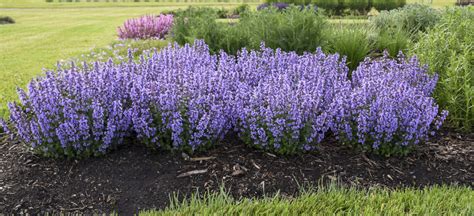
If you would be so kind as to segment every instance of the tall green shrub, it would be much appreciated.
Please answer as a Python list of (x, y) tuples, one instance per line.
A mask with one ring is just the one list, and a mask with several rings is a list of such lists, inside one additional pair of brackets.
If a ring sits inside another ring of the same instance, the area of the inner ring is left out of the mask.
[(188, 14), (180, 14), (175, 17), (175, 22), (172, 33), (173, 40), (181, 44), (189, 43), (196, 39), (203, 39), (209, 46), (212, 52), (217, 52), (222, 49), (228, 53), (234, 54), (239, 50), (244, 47), (251, 49), (258, 49), (263, 41), (267, 47), (274, 48), (280, 48), (285, 51), (294, 51), (301, 53), (308, 51), (314, 51), (318, 47), (324, 45), (326, 38), (322, 31), (326, 28), (327, 23), (324, 17), (317, 13), (312, 9), (301, 9), (297, 7), (292, 7), (283, 11), (278, 11), (274, 8), (270, 8), (262, 11), (247, 12), (242, 15), (239, 22), (230, 24), (222, 22), (216, 22), (216, 16), (211, 13), (204, 15), (200, 13), (195, 13), (196, 17)]
[(312, 2), (311, 3), (319, 7), (323, 8), (327, 10), (338, 10), (339, 4), (339, 0), (312, 0)]
[(241, 28), (243, 34), (248, 34), (250, 41), (250, 47), (254, 48), (258, 48), (263, 40), (266, 46), (272, 48), (280, 48), (285, 51), (295, 51), (298, 53), (302, 53), (306, 51), (314, 51), (318, 47), (323, 45), (326, 40), (323, 31), (327, 24), (326, 19), (322, 16), (311, 9), (307, 9), (301, 10), (296, 7), (292, 7), (282, 12), (279, 12), (275, 9), (265, 10), (258, 12), (252, 13), (242, 18), (238, 24), (238, 28)]
[(439, 20), (441, 16), (441, 11), (434, 9), (427, 5), (415, 4), (410, 4), (398, 9), (393, 10), (389, 11), (383, 11), (377, 16), (371, 17), (369, 22), (372, 27), (379, 30), (383, 30), (389, 28), (398, 28), (404, 30), (415, 38), (419, 31), (425, 31), (429, 28), (434, 26)]
[(365, 11), (369, 9), (369, 0), (340, 0), (341, 3), (343, 8), (348, 8), (354, 10), (361, 11), (359, 12)]
[(473, 38), (474, 26), (474, 12), (473, 7), (462, 8), (460, 7), (455, 7), (446, 10), (438, 24), (433, 28), (422, 34), (419, 41), (413, 47), (411, 53), (418, 56), (423, 63), (427, 63), (431, 72), (439, 74), (439, 80), (435, 96), (441, 106), (449, 111), (448, 119), (452, 126), (471, 132), (474, 128), (474, 42)]
[(404, 5), (400, 5), (402, 2), (398, 0), (370, 0), (372, 1), (371, 6), (376, 8), (376, 9), (380, 11), (385, 10), (391, 10), (402, 6)]

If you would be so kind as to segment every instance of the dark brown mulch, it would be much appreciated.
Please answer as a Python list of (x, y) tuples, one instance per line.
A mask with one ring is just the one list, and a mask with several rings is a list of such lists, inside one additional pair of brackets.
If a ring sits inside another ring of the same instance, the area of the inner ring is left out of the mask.
[(194, 191), (218, 190), (223, 184), (236, 197), (252, 197), (275, 193), (278, 189), (283, 196), (294, 196), (302, 184), (317, 184), (321, 181), (336, 180), (344, 184), (366, 187), (373, 186), (395, 187), (408, 186), (420, 187), (437, 184), (458, 184), (473, 187), (474, 177), (474, 137), (452, 133), (447, 133), (418, 148), (416, 152), (406, 157), (385, 159), (374, 155), (367, 155), (333, 142), (328, 142), (321, 145), (318, 152), (288, 157), (280, 157), (246, 147), (233, 139), (228, 139), (215, 149), (188, 158), (180, 154), (172, 154), (164, 152), (153, 152), (139, 144), (130, 143), (102, 158), (91, 158), (78, 161), (48, 159), (37, 157), (20, 145), (8, 143), (4, 141), (0, 145), (0, 213), (12, 213), (77, 212), (86, 213), (115, 211), (122, 214), (129, 215), (141, 209), (164, 208), (168, 203), (170, 194), (177, 192), (188, 195)]

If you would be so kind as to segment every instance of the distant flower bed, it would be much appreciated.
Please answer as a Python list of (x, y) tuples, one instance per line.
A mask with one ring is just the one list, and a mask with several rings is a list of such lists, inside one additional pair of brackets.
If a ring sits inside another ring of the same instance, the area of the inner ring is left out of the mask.
[(127, 20), (122, 26), (118, 28), (118, 35), (120, 39), (163, 39), (170, 30), (173, 24), (173, 15), (165, 15), (161, 14), (158, 16), (152, 15), (148, 15), (137, 18)]
[(97, 63), (92, 67), (85, 66), (48, 72), (46, 76), (35, 79), (28, 86), (28, 92), (19, 89), (20, 102), (9, 103), (12, 127), (5, 130), (15, 133), (38, 152), (48, 156), (85, 156), (102, 154), (122, 143), (124, 138), (135, 136), (149, 147), (192, 151), (199, 148), (216, 144), (229, 132), (235, 131), (244, 142), (250, 145), (284, 154), (313, 149), (315, 144), (321, 141), (331, 132), (342, 141), (356, 143), (375, 151), (384, 149), (383, 154), (398, 153), (400, 149), (422, 142), (432, 131), (440, 126), (447, 113), (439, 111), (431, 95), (437, 78), (429, 76), (415, 59), (367, 61), (354, 72), (352, 81), (348, 77), (348, 68), (338, 55), (327, 55), (318, 50), (314, 53), (299, 54), (261, 47), (260, 51), (248, 51), (244, 49), (236, 56), (221, 53), (214, 55), (203, 41), (196, 41), (194, 45), (170, 45), (159, 52), (142, 56), (138, 62), (125, 60), (120, 65), (109, 62)]

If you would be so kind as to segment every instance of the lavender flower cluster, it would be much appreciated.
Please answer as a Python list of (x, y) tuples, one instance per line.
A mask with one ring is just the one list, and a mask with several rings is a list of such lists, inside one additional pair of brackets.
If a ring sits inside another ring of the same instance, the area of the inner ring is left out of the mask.
[(261, 47), (259, 51), (242, 50), (236, 57), (222, 52), (213, 56), (204, 41), (197, 41), (192, 45), (169, 45), (161, 51), (142, 55), (139, 61), (128, 60), (118, 64), (111, 62), (97, 63), (92, 67), (84, 66), (48, 72), (45, 77), (36, 78), (28, 86), (28, 92), (19, 89), (20, 103), (9, 103), (13, 128), (7, 128), (6, 124), (2, 123), (6, 130), (15, 131), (23, 141), (30, 144), (37, 151), (49, 156), (65, 155), (76, 156), (101, 154), (122, 143), (124, 138), (134, 136), (149, 146), (170, 149), (192, 150), (217, 143), (229, 132), (236, 131), (242, 140), (248, 144), (281, 153), (290, 153), (301, 150), (310, 150), (331, 131), (341, 139), (364, 144), (370, 143), (374, 149), (388, 142), (401, 146), (420, 143), (434, 127), (439, 127), (447, 113), (438, 114), (438, 108), (431, 96), (437, 78), (428, 76), (416, 60), (394, 60), (366, 61), (354, 72), (352, 81), (348, 78), (348, 69), (338, 55), (326, 55), (319, 49), (314, 53), (299, 55)]
[(302, 149), (307, 150), (312, 149), (312, 144), (321, 142), (330, 129), (336, 126), (334, 120), (337, 114), (337, 100), (350, 90), (350, 83), (347, 79), (348, 70), (345, 64), (345, 60), (339, 61), (339, 55), (326, 55), (319, 49), (313, 54), (307, 53), (301, 56), (294, 53), (287, 53), (262, 47), (260, 52), (248, 52), (244, 50), (238, 55), (235, 74), (236, 78), (233, 82), (236, 95), (233, 106), (241, 137), (246, 143), (281, 153), (292, 153)]
[(386, 56), (380, 60), (374, 61), (367, 59), (353, 72), (351, 93), (345, 99), (345, 110), (350, 110), (345, 117), (346, 129), (337, 131), (341, 137), (355, 143), (365, 145), (372, 149), (381, 150), (383, 154), (391, 154), (403, 147), (412, 144), (417, 144), (421, 141), (426, 139), (429, 134), (440, 127), (449, 112), (445, 111), (439, 112), (437, 104), (431, 96), (437, 82), (437, 75), (431, 76), (427, 73), (427, 67), (421, 67), (416, 57), (407, 60), (400, 52), (398, 59), (390, 59)]
[(123, 25), (117, 29), (118, 35), (120, 39), (163, 39), (170, 30), (173, 24), (173, 15), (169, 14), (165, 15), (161, 14), (157, 16), (153, 15), (147, 15), (137, 18), (130, 19), (126, 21)]
[(65, 155), (70, 156), (102, 154), (110, 148), (121, 143), (124, 137), (129, 136), (131, 131), (131, 111), (128, 105), (130, 103), (129, 94), (133, 78), (128, 65), (115, 65), (110, 61), (106, 63), (96, 63), (94, 67), (90, 68), (84, 63), (80, 70), (74, 65), (69, 69), (63, 69), (59, 66), (56, 72), (47, 72), (45, 77), (41, 77), (33, 80), (28, 84), (28, 93), (18, 88), (19, 103), (9, 103), (10, 114), (10, 120), (14, 125), (18, 135), (23, 141), (31, 145), (35, 150), (48, 156)]

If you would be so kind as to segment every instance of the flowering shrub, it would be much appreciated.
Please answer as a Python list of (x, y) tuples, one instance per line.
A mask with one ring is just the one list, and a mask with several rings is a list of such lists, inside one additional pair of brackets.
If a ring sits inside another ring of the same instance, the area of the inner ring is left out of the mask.
[(335, 100), (342, 94), (346, 94), (350, 88), (350, 83), (347, 79), (348, 70), (344, 63), (339, 61), (339, 55), (332, 55), (326, 56), (319, 48), (315, 54), (305, 54), (300, 56), (293, 52), (287, 53), (262, 47), (263, 52), (248, 52), (244, 51), (238, 56), (237, 64), (239, 79), (236, 83), (237, 87), (237, 95), (235, 106), (242, 138), (246, 143), (283, 153), (292, 153), (303, 149), (308, 150), (312, 148), (311, 144), (320, 143), (333, 124)]
[(118, 35), (120, 39), (151, 39), (149, 38), (158, 39), (163, 39), (170, 30), (173, 24), (173, 15), (166, 15), (160, 14), (159, 16), (151, 15), (147, 15), (137, 18), (127, 20), (122, 26), (118, 28)]
[(406, 147), (412, 144), (416, 144), (426, 139), (432, 129), (438, 129), (446, 117), (448, 111), (443, 111), (439, 114), (438, 106), (431, 96), (437, 81), (437, 77), (428, 75), (426, 67), (420, 67), (418, 61), (415, 57), (407, 61), (399, 54), (399, 59), (395, 60), (385, 57), (381, 60), (373, 61), (366, 60), (352, 74), (352, 90), (349, 96), (350, 120), (347, 120), (345, 129), (342, 133), (344, 138), (351, 142), (361, 144), (367, 148), (376, 150), (383, 154), (389, 155), (395, 153), (405, 153)]
[(10, 103), (9, 107), (11, 114), (10, 119), (13, 123), (20, 138), (25, 142), (31, 145), (36, 151), (48, 156), (64, 155), (71, 156), (100, 154), (112, 147), (121, 143), (123, 138), (129, 135), (131, 126), (131, 112), (126, 107), (130, 100), (128, 96), (132, 78), (128, 68), (123, 65), (114, 65), (110, 62), (102, 64), (96, 63), (93, 68), (88, 68), (86, 64), (79, 72), (74, 65), (71, 69), (63, 70), (58, 68), (57, 72), (47, 72), (46, 76), (31, 81), (28, 86), (28, 93), (18, 88), (20, 103)]
[(85, 64), (81, 67), (60, 68), (55, 72), (47, 72), (46, 76), (35, 79), (28, 85), (28, 92), (19, 89), (20, 103), (9, 103), (13, 128), (9, 128), (3, 121), (0, 125), (7, 131), (11, 129), (38, 152), (48, 156), (85, 156), (101, 154), (122, 143), (124, 138), (134, 136), (149, 146), (167, 149), (193, 150), (217, 143), (231, 130), (237, 131), (244, 142), (250, 145), (284, 154), (313, 148), (312, 144), (320, 142), (331, 131), (343, 140), (380, 150), (390, 152), (424, 140), (432, 129), (439, 128), (447, 113), (438, 114), (438, 108), (431, 96), (437, 79), (426, 74), (426, 68), (420, 68), (416, 58), (407, 62), (402, 58), (397, 61), (386, 58), (376, 61), (365, 61), (353, 74), (352, 84), (348, 77), (348, 69), (338, 55), (326, 55), (319, 49), (314, 53), (297, 54), (261, 47), (260, 51), (248, 51), (244, 49), (236, 56), (220, 53), (213, 56), (204, 41), (196, 41), (194, 45), (170, 45), (159, 52), (144, 54), (136, 63), (130, 51), (129, 60), (115, 65), (111, 60), (105, 63), (96, 63), (92, 68)]
[(137, 73), (131, 94), (132, 100), (134, 128), (140, 139), (153, 146), (158, 146), (168, 149), (195, 149), (200, 146), (219, 141), (226, 133), (230, 127), (229, 104), (231, 92), (226, 89), (226, 80), (227, 72), (219, 69), (219, 62), (217, 56), (210, 55), (209, 48), (202, 41), (198, 41), (192, 46), (187, 45), (181, 48), (169, 46), (146, 61), (141, 62), (141, 71)]

